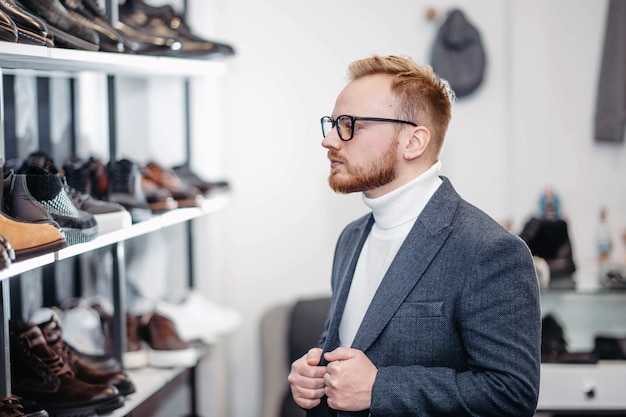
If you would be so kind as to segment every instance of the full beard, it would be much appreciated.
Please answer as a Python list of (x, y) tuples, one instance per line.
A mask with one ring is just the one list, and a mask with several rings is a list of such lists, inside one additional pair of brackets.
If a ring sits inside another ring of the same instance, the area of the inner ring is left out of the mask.
[(351, 166), (348, 161), (344, 161), (344, 166), (347, 172), (345, 173), (332, 172), (327, 180), (332, 190), (338, 193), (346, 194), (356, 192), (362, 192), (374, 189), (385, 185), (396, 179), (397, 175), (396, 152), (396, 144), (395, 140), (385, 153), (380, 160), (371, 163), (365, 166)]

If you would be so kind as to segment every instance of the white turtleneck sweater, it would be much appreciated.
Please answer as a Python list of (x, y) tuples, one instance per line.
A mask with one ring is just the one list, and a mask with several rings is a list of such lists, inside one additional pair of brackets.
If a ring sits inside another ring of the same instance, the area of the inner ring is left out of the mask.
[(386, 272), (417, 218), (442, 182), (438, 175), (441, 163), (437, 162), (425, 172), (410, 182), (380, 197), (371, 199), (363, 195), (363, 201), (372, 211), (375, 222), (365, 242), (359, 257), (339, 329), (339, 333), (341, 346), (347, 347), (351, 346), (367, 310)]

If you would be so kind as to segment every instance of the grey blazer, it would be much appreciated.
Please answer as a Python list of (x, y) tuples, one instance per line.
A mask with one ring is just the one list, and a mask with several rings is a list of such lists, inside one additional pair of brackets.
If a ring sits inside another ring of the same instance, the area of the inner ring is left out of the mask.
[[(352, 346), (363, 351), (379, 370), (374, 384), (370, 411), (356, 413), (329, 410), (324, 399), (320, 406), (308, 411), (307, 416), (465, 416), (534, 416), (539, 388), (541, 320), (538, 283), (529, 249), (521, 239), (507, 231), (485, 213), (461, 199), (447, 178), (442, 177), (443, 182), (418, 218), (382, 281), (364, 318)], [(331, 281), (333, 294), (329, 317), (320, 344), (326, 352), (339, 346), (338, 329), (359, 254), (373, 223), (373, 216), (369, 214), (348, 225), (340, 235), (336, 249)]]

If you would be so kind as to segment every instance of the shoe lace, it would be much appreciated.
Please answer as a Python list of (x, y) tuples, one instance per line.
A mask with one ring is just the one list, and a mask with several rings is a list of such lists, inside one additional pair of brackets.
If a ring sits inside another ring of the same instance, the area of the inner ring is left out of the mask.
[(20, 417), (25, 416), (24, 409), (22, 405), (16, 398), (12, 397), (0, 397), (0, 417)]
[(132, 192), (135, 185), (135, 179), (134, 170), (135, 166), (132, 162), (125, 160), (121, 160), (116, 162), (111, 162), (108, 167), (107, 171), (109, 178), (109, 189), (115, 192)]
[(54, 360), (51, 354), (49, 359), (44, 360), (47, 366), (58, 376), (62, 375), (68, 371), (73, 373), (74, 365), (79, 359), (69, 348), (62, 337), (62, 331), (58, 323), (54, 320), (42, 326), (41, 330), (46, 340), (48, 347), (56, 353)]
[(58, 376), (62, 376), (68, 374), (73, 376), (73, 371), (69, 367), (58, 354), (53, 355), (55, 356), (41, 357), (40, 358), (43, 363), (54, 375)]

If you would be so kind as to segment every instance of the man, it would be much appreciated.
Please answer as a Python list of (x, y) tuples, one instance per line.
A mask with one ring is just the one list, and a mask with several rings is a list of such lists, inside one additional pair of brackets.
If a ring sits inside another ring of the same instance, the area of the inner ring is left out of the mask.
[(447, 178), (439, 177), (439, 154), (451, 115), (453, 95), (446, 82), (437, 77), (430, 67), (420, 67), (406, 57), (373, 57), (351, 63), (349, 70), (351, 82), (339, 93), (332, 116), (322, 117), (323, 143), (332, 166), (328, 184), (338, 193), (363, 192), (363, 199), (373, 212), (346, 226), (337, 243), (331, 281), (333, 294), (330, 314), (319, 345), (292, 364), (289, 380), (294, 401), (311, 416), (495, 416), (500, 417), (533, 416), (537, 402), (540, 365), (540, 321), (539, 290), (531, 255), (526, 245), (478, 209), (461, 199)]

